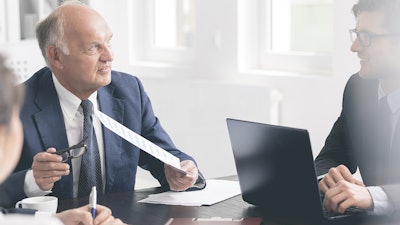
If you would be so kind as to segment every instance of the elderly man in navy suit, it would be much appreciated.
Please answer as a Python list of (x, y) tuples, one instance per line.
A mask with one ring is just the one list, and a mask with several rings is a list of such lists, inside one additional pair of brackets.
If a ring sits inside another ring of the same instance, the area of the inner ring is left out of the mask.
[(88, 193), (80, 193), (81, 182), (89, 178), (82, 178), (81, 172), (86, 169), (83, 160), (84, 156), (64, 162), (59, 155), (51, 153), (79, 142), (84, 136), (84, 110), (80, 104), (84, 101), (90, 100), (90, 108), (100, 111), (159, 146), (180, 159), (183, 173), (163, 163), (152, 156), (142, 151), (101, 125), (95, 116), (89, 115), (96, 144), (97, 166), (99, 182), (98, 191), (105, 193), (130, 191), (134, 190), (137, 165), (151, 172), (165, 190), (183, 191), (189, 189), (203, 188), (205, 184), (204, 179), (200, 176), (194, 159), (176, 148), (153, 112), (150, 100), (146, 94), (140, 81), (135, 76), (111, 70), (114, 55), (111, 44), (112, 31), (102, 16), (94, 10), (76, 1), (67, 1), (55, 10), (37, 26), (36, 32), (40, 48), (48, 66), (38, 71), (25, 84), (27, 97), (20, 114), (24, 129), (24, 144), (21, 159), (15, 171), (0, 188), (0, 194), (8, 198), (2, 198), (2, 205), (11, 205), (18, 200), (28, 196), (52, 194), (62, 199), (87, 196)]

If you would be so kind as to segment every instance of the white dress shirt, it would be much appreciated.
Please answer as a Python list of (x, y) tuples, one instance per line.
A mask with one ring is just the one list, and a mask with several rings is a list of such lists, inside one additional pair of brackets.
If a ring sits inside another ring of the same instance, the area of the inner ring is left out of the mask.
[[(73, 145), (81, 141), (83, 136), (83, 112), (80, 106), (82, 100), (80, 99), (62, 86), (54, 75), (52, 76), (55, 88), (57, 92), (63, 114), (64, 120), (69, 146)], [(29, 170), (26, 175), (24, 189), (25, 193), (28, 197), (46, 195), (52, 191), (44, 191), (39, 188), (34, 179), (32, 170)], [(104, 155), (103, 133), (100, 121), (93, 115), (93, 124), (97, 139), (100, 156), (103, 181), (103, 188), (105, 188)], [(79, 178), (81, 161), (81, 156), (80, 158), (72, 159), (71, 162), (72, 166), (71, 170), (73, 177), (73, 197), (77, 197), (78, 193)], [(88, 98), (93, 104), (94, 109), (99, 110), (97, 99), (97, 92), (95, 92)]]
[[(378, 100), (381, 100), (382, 98), (387, 96), (387, 101), (391, 114), (390, 120), (391, 128), (391, 146), (393, 143), (394, 135), (399, 118), (400, 114), (400, 89), (395, 91), (388, 95), (384, 92), (381, 86), (379, 86), (378, 93)], [(391, 213), (393, 209), (393, 205), (387, 195), (381, 187), (377, 186), (371, 186), (367, 187), (372, 197), (374, 205), (374, 213), (379, 215)]]

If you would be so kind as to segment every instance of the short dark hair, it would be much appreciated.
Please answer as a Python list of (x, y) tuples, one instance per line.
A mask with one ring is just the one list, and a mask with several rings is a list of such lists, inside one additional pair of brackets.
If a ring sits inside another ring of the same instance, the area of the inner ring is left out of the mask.
[(359, 0), (357, 4), (356, 4), (352, 7), (352, 11), (355, 17), (357, 17), (363, 12), (379, 11), (383, 12), (386, 16), (386, 24), (387, 28), (391, 30), (391, 31), (400, 32), (399, 19), (400, 21), (400, 0)]
[(11, 69), (7, 67), (6, 62), (4, 57), (0, 55), (0, 126), (6, 126), (10, 123), (13, 111), (17, 105), (19, 107), (23, 100), (23, 90), (22, 86), (15, 86), (15, 76)]

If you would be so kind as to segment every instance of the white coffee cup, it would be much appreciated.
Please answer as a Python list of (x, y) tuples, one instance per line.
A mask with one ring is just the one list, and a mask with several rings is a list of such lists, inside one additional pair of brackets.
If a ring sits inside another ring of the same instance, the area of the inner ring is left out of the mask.
[(40, 196), (38, 197), (32, 197), (26, 198), (16, 203), (15, 208), (23, 208), (34, 209), (43, 212), (47, 212), (56, 213), (58, 205), (58, 198), (53, 196)]

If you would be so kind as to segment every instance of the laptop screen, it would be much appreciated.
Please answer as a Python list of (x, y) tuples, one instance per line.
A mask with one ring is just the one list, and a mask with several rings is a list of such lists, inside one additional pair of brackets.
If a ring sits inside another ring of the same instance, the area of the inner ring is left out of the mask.
[(243, 199), (248, 203), (264, 207), (270, 212), (275, 214), (290, 215), (294, 217), (305, 217), (309, 218), (322, 217), (322, 206), (316, 176), (312, 152), (308, 132), (305, 130), (237, 120), (231, 119), (227, 119), (228, 129), (230, 138)]

